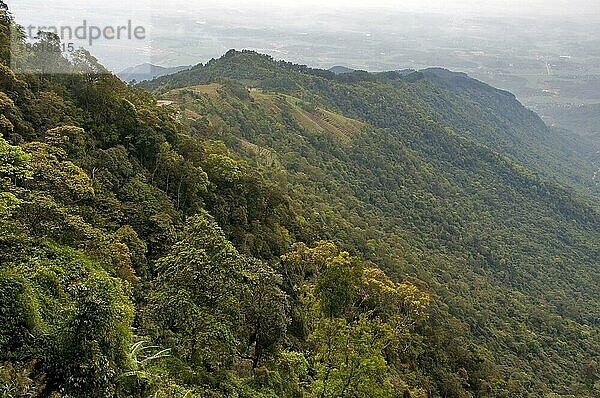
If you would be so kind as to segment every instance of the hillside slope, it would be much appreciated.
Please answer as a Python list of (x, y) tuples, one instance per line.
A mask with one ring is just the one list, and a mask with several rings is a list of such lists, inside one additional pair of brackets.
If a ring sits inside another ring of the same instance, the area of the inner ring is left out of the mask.
[[(236, 52), (232, 50), (220, 59), (194, 67), (189, 70), (142, 83), (142, 87), (161, 93), (170, 89), (211, 82), (223, 78), (235, 79), (247, 86), (274, 90), (294, 95), (309, 102), (336, 110), (341, 113), (367, 121), (376, 127), (398, 129), (406, 125), (407, 119), (425, 115), (436, 122), (453, 129), (457, 134), (464, 136), (507, 156), (537, 173), (579, 192), (582, 199), (596, 205), (595, 199), (600, 192), (600, 188), (591, 181), (595, 168), (578, 143), (569, 137), (547, 128), (537, 115), (523, 107), (512, 94), (494, 88), (461, 74), (441, 69), (430, 69), (414, 73), (390, 72), (371, 74), (361, 71), (337, 75), (329, 71), (317, 70), (280, 61), (274, 61), (267, 56), (249, 52)], [(351, 84), (352, 90), (347, 91), (347, 84)]]
[[(502, 369), (502, 378), (533, 393), (544, 391), (567, 393), (599, 352), (596, 320), (599, 313), (598, 245), (599, 215), (563, 186), (577, 186), (592, 204), (591, 186), (560, 170), (563, 164), (579, 156), (555, 146), (558, 141), (536, 116), (519, 105), (513, 96), (455, 74), (433, 70), (406, 76), (374, 76), (359, 72), (341, 77), (280, 62), (249, 52), (230, 52), (223, 58), (185, 72), (148, 83), (184, 110), (182, 120), (201, 135), (222, 140), (242, 157), (278, 182), (302, 205), (301, 213), (311, 222), (324, 224), (326, 237), (355, 246), (363, 256), (381, 265), (398, 278), (417, 277), (436, 293), (448, 313), (469, 325), (472, 341), (482, 343)], [(359, 128), (327, 126), (331, 119)], [(524, 165), (538, 165), (538, 173), (530, 172)]]

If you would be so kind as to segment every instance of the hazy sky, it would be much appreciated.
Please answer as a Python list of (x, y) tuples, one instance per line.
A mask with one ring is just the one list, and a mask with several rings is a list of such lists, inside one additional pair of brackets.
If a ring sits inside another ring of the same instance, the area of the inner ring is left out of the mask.
[[(142, 41), (99, 41), (91, 48), (75, 40), (76, 47), (85, 46), (106, 65), (115, 70), (150, 61), (160, 56), (158, 61), (169, 66), (202, 62), (219, 55), (230, 48), (250, 48), (273, 54), (297, 42), (284, 42), (282, 36), (294, 30), (306, 32), (311, 31), (352, 33), (352, 29), (377, 31), (385, 21), (386, 29), (400, 32), (406, 27), (406, 38), (426, 42), (427, 36), (449, 33), (439, 31), (440, 26), (427, 26), (436, 20), (431, 13), (444, 14), (456, 19), (456, 27), (464, 28), (464, 19), (471, 16), (484, 17), (515, 17), (540, 18), (539, 23), (530, 23), (543, 31), (562, 25), (559, 20), (548, 21), (545, 16), (577, 18), (576, 24), (586, 27), (600, 20), (600, 0), (76, 0), (5, 0), (15, 15), (17, 21), (25, 26), (79, 26), (83, 21), (96, 26), (121, 26), (131, 20), (137, 25), (147, 28), (147, 39)], [(412, 37), (401, 15), (419, 13), (427, 16), (419, 27), (420, 37)], [(201, 30), (201, 36), (188, 35), (184, 18)], [(340, 53), (355, 53), (354, 48), (345, 43), (338, 43)], [(514, 31), (492, 33), (523, 39)], [(231, 41), (230, 37), (247, 39), (245, 41)], [(528, 23), (519, 21), (522, 27), (527, 27)], [(198, 51), (191, 54), (190, 49)]]
[(226, 0), (220, 3), (243, 5), (262, 4), (292, 7), (322, 6), (329, 7), (387, 7), (417, 11), (433, 11), (437, 12), (491, 14), (497, 13), (538, 15), (543, 14), (587, 14), (592, 13), (596, 14), (600, 12), (600, 1), (596, 0), (367, 0), (304, 0), (300, 1), (292, 0)]
[(594, 0), (366, 0), (227, 0), (127, 0), (80, 0), (76, 2), (69, 0), (53, 0), (49, 2), (45, 0), (8, 0), (8, 5), (20, 11), (24, 10), (28, 7), (42, 7), (46, 9), (71, 7), (80, 8), (88, 6), (98, 6), (116, 8), (134, 6), (140, 8), (153, 8), (157, 11), (183, 7), (192, 10), (212, 5), (247, 8), (246, 7), (308, 8), (343, 8), (347, 7), (370, 8), (384, 7), (410, 11), (430, 11), (448, 13), (474, 14), (483, 15), (488, 14), (492, 15), (503, 14), (528, 16), (545, 15), (592, 15), (596, 16), (600, 14), (600, 0)]

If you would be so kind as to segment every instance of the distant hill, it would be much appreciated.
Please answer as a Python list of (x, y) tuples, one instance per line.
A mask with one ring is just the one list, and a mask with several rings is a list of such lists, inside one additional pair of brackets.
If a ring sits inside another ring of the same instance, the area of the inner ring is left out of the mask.
[(343, 66), (333, 66), (333, 67), (328, 70), (336, 74), (341, 74), (350, 73), (354, 71), (353, 69)]
[(170, 68), (154, 65), (149, 63), (146, 63), (131, 67), (117, 73), (117, 77), (118, 77), (125, 82), (130, 82), (134, 81), (139, 82), (153, 79), (159, 77), (179, 72), (190, 68), (192, 66), (179, 66)]

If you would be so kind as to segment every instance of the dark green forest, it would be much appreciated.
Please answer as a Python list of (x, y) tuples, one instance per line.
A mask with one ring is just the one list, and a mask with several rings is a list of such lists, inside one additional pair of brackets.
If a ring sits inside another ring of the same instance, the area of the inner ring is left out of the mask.
[[(51, 61), (74, 73), (47, 74), (48, 54), (35, 49), (60, 48), (58, 37), (41, 33), (33, 51), (19, 51), (21, 30), (0, 0), (0, 397), (288, 397), (293, 398), (450, 397), (600, 397), (600, 275), (600, 211), (588, 148), (546, 125), (512, 96), (464, 76), (440, 69), (401, 73), (354, 72), (341, 75), (280, 61), (249, 51), (232, 51), (202, 66), (134, 86), (125, 85), (82, 49), (66, 60), (58, 50)], [(10, 61), (23, 65), (38, 73), (15, 74)]]

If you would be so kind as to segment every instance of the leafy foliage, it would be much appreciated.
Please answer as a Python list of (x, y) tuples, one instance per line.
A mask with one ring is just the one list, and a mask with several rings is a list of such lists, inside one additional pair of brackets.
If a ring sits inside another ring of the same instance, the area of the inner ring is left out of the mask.
[[(565, 162), (581, 160), (574, 153), (561, 153), (553, 137), (537, 159), (532, 153), (547, 132), (542, 123), (507, 94), (439, 69), (409, 75), (354, 73), (339, 75), (283, 62), (250, 52), (229, 51), (222, 59), (144, 84), (176, 102), (178, 109), (158, 106), (152, 94), (120, 82), (83, 50), (69, 60), (56, 58), (54, 63), (73, 68), (74, 74), (14, 74), (9, 67), (8, 32), (20, 30), (0, 0), (0, 393), (4, 396), (57, 397), (439, 397), (598, 396), (598, 281), (597, 274), (599, 215), (576, 166), (560, 173)], [(39, 72), (55, 66), (42, 64), (35, 54), (17, 59)], [(57, 45), (56, 36), (41, 34), (37, 45)], [(579, 190), (577, 196), (562, 185)]]

